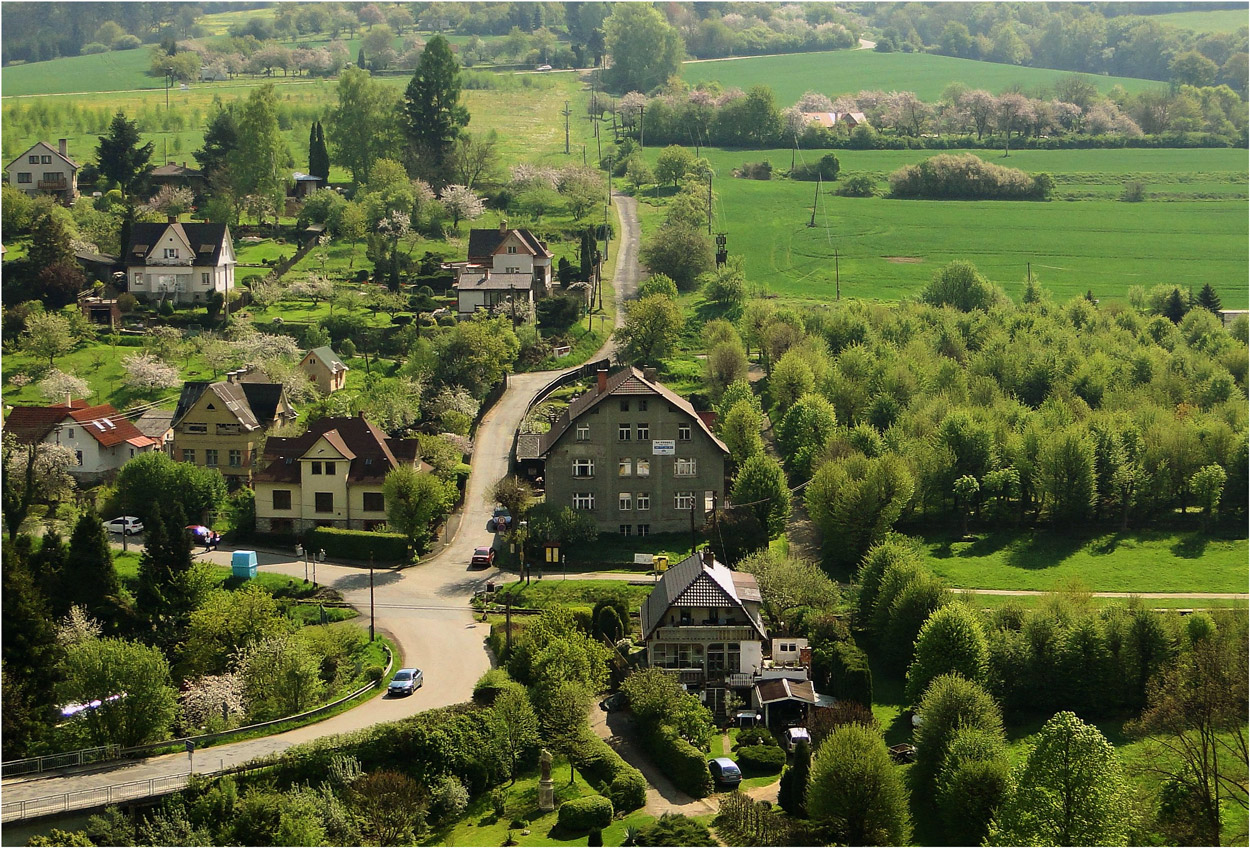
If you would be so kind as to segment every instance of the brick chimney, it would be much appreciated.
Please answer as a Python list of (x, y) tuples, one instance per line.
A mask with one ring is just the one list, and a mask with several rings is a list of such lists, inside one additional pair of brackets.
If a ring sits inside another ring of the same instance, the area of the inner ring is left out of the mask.
[(170, 214), (167, 217), (167, 223), (171, 224), (176, 223), (178, 219), (177, 216), (178, 215)]
[(68, 158), (67, 151), (67, 138), (62, 138), (58, 140), (58, 149), (60, 156)]
[(597, 373), (597, 393), (602, 394), (606, 392), (607, 384), (607, 375), (608, 373), (606, 368), (600, 368)]
[(710, 546), (703, 549), (702, 556), (704, 565), (710, 568), (715, 564), (715, 556)]
[(645, 367), (642, 369), (643, 373), (643, 378), (649, 382), (655, 382), (658, 377), (658, 373), (656, 367)]
[(501, 220), (499, 226), (499, 233), (502, 235), (507, 233), (508, 229), (508, 225), (506, 220)]

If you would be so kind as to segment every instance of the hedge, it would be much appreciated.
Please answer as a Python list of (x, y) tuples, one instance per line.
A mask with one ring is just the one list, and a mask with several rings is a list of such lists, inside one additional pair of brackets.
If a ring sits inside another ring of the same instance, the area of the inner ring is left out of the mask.
[(587, 730), (580, 741), (573, 759), (578, 770), (589, 784), (596, 787), (600, 793), (609, 796), (616, 811), (628, 811), (645, 806), (646, 781), (641, 772), (624, 761), (616, 751), (605, 741)]
[(561, 828), (573, 831), (588, 831), (592, 829), (602, 830), (610, 825), (613, 814), (612, 801), (601, 796), (595, 795), (576, 799), (566, 802), (559, 808), (558, 823)]
[(653, 762), (663, 768), (676, 787), (694, 798), (706, 797), (712, 790), (712, 780), (704, 754), (680, 736), (670, 727), (662, 725), (643, 728), (643, 745)]
[(782, 749), (773, 745), (753, 745), (740, 748), (737, 752), (737, 762), (744, 771), (749, 771), (761, 774), (771, 774), (779, 772), (785, 764), (786, 754)]
[(341, 559), (366, 560), (371, 557), (378, 563), (406, 562), (409, 556), (407, 538), (401, 534), (351, 530), (331, 527), (318, 527), (308, 532), (305, 537), (305, 547), (311, 551), (325, 550), (327, 556)]
[(831, 660), (831, 683), (834, 691), (839, 699), (854, 700), (866, 706), (873, 704), (873, 689), (872, 674), (866, 654), (854, 642), (844, 641), (834, 644)]

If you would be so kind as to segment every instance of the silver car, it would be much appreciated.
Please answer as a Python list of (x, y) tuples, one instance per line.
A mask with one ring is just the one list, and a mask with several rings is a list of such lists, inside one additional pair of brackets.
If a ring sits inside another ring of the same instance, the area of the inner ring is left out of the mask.
[(423, 685), (423, 674), (420, 669), (410, 668), (404, 668), (397, 671), (387, 687), (387, 694), (391, 696), (410, 695)]
[(106, 528), (109, 532), (128, 536), (144, 532), (144, 527), (140, 519), (134, 516), (121, 516), (110, 521), (106, 524)]

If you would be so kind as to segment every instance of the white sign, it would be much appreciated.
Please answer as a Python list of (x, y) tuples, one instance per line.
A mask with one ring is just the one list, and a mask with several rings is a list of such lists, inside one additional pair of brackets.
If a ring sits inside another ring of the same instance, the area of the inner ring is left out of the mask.
[(654, 562), (654, 555), (650, 553), (634, 553), (634, 564), (639, 565), (652, 565)]
[(675, 455), (675, 440), (653, 440), (652, 444), (653, 448), (653, 455)]

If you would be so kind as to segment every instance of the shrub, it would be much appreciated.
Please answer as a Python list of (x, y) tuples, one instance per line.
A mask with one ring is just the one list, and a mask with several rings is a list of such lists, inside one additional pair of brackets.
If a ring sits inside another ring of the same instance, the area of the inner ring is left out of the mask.
[(643, 726), (643, 745), (654, 763), (661, 764), (676, 787), (694, 798), (704, 797), (712, 791), (712, 779), (703, 753), (677, 734), (672, 728), (664, 725), (656, 725), (649, 727)]
[(740, 732), (735, 743), (735, 750), (745, 747), (756, 746), (775, 746), (778, 744), (774, 737), (768, 729), (761, 727), (755, 727), (744, 730)]
[(737, 752), (737, 761), (742, 769), (760, 774), (771, 774), (779, 772), (785, 764), (786, 758), (785, 752), (781, 748), (771, 745), (753, 745), (740, 748)]
[(798, 166), (790, 172), (791, 179), (809, 181), (815, 181), (819, 178), (824, 181), (836, 181), (840, 168), (839, 162), (836, 157), (830, 153), (822, 156), (816, 163), (804, 163)]
[(873, 687), (872, 674), (866, 653), (851, 641), (837, 642), (832, 649), (831, 682), (833, 690), (839, 693), (841, 699), (855, 701), (864, 705), (872, 705)]
[(373, 558), (376, 562), (402, 562), (408, 559), (407, 539), (401, 534), (351, 530), (329, 527), (318, 527), (309, 532), (306, 537), (305, 547), (311, 551), (325, 550), (327, 557), (358, 560)]
[(707, 826), (696, 820), (679, 814), (665, 813), (656, 821), (640, 829), (633, 843), (639, 846), (713, 846), (719, 844), (711, 835)]
[(583, 735), (573, 756), (577, 769), (590, 784), (598, 787), (600, 792), (611, 798), (615, 810), (624, 811), (637, 809), (645, 804), (646, 781), (640, 771), (626, 763), (609, 744), (588, 730)]
[(1130, 181), (1125, 183), (1119, 199), (1123, 202), (1141, 202), (1145, 200), (1145, 185), (1139, 181)]
[(80, 50), (81, 55), (88, 55), (108, 52), (109, 49), (107, 45), (97, 42), (89, 42), (91, 43), (84, 44)]
[(384, 667), (377, 665), (372, 665), (364, 669), (364, 677), (370, 682), (375, 682), (379, 680), (384, 676), (385, 672)]
[(559, 827), (574, 831), (586, 831), (605, 828), (612, 822), (613, 806), (610, 800), (601, 796), (589, 796), (565, 802), (559, 809), (558, 820)]
[(614, 809), (622, 811), (631, 811), (643, 807), (646, 802), (647, 783), (641, 772), (633, 767), (627, 766), (627, 770), (623, 770), (613, 779), (609, 788), (609, 795)]
[(505, 690), (511, 687), (520, 685), (511, 679), (506, 670), (499, 668), (492, 668), (483, 674), (476, 683), (473, 689), (472, 698), (475, 703), (489, 706), (494, 703), (497, 697)]
[(739, 169), (735, 169), (734, 174), (736, 177), (756, 180), (771, 180), (772, 168), (771, 163), (767, 160), (755, 163), (745, 162)]
[(851, 197), (872, 197), (876, 195), (876, 180), (867, 175), (856, 175), (840, 182), (835, 191), (836, 195)]
[(1010, 200), (1048, 200), (1052, 181), (1048, 176), (1044, 179), (1034, 178), (1020, 170), (988, 163), (973, 153), (938, 155), (915, 165), (905, 166), (890, 175), (891, 196), (900, 198)]

